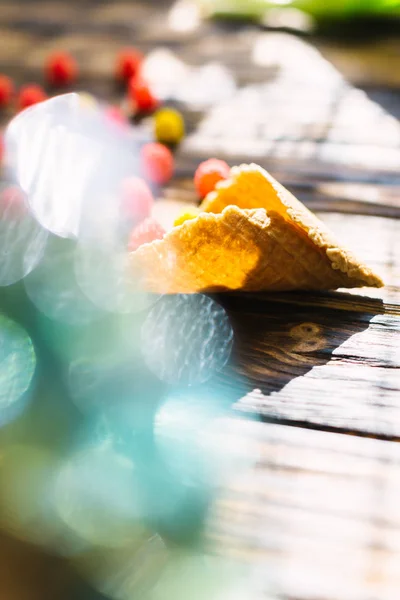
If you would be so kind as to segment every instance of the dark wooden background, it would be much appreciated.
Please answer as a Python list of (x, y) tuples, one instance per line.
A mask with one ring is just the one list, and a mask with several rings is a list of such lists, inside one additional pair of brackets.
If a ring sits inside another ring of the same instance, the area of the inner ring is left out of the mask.
[[(337, 165), (325, 166), (321, 172), (263, 156), (259, 161), (268, 166), (362, 258), (382, 275), (387, 285), (381, 290), (363, 290), (352, 293), (297, 293), (274, 296), (233, 294), (220, 299), (231, 317), (236, 335), (234, 359), (219, 375), (214, 385), (226, 391), (242, 412), (261, 414), (261, 422), (249, 422), (246, 430), (260, 457), (251, 474), (233, 485), (214, 510), (213, 533), (222, 550), (245, 559), (258, 570), (264, 597), (319, 600), (398, 600), (400, 585), (400, 307), (400, 276), (399, 175), (394, 171), (384, 174), (366, 170), (347, 173), (345, 182)], [(240, 87), (267, 80), (266, 71), (250, 65), (249, 50), (261, 31), (258, 27), (207, 23), (190, 32), (178, 34), (168, 28), (167, 15), (171, 2), (124, 2), (11, 0), (0, 2), (0, 70), (12, 76), (17, 84), (41, 81), (44, 57), (56, 48), (71, 50), (79, 60), (82, 75), (78, 88), (112, 101), (122, 98), (112, 79), (114, 56), (122, 44), (136, 44), (146, 52), (165, 45), (192, 66), (216, 59), (231, 69)], [(354, 84), (365, 88), (369, 97), (397, 118), (400, 114), (400, 38), (372, 26), (369, 34), (346, 32), (347, 39), (340, 38), (340, 27), (327, 36), (308, 39)], [(91, 597), (62, 562), (5, 537), (0, 542), (0, 600)], [(194, 200), (190, 179), (200, 156), (181, 149), (178, 153), (178, 174), (166, 193), (171, 197)], [(190, 133), (195, 133), (203, 112), (184, 106)]]

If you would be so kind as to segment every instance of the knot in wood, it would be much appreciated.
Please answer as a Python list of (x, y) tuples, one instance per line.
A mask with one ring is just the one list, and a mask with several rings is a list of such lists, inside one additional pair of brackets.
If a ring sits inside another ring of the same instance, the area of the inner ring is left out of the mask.
[(310, 322), (306, 322), (297, 325), (291, 328), (290, 333), (289, 331), (291, 337), (297, 340), (311, 340), (316, 338), (320, 336), (322, 332), (322, 328), (318, 325), (314, 323)]

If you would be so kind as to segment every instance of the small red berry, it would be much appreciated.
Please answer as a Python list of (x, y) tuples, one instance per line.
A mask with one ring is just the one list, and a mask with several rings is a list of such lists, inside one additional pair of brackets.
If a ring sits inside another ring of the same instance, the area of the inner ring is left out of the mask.
[(133, 231), (129, 240), (128, 249), (130, 252), (134, 252), (136, 250), (142, 245), (146, 243), (150, 243), (158, 239), (162, 239), (165, 233), (164, 229), (159, 224), (158, 222), (151, 218), (148, 218), (137, 226)]
[(148, 84), (141, 79), (132, 78), (129, 83), (128, 92), (130, 100), (136, 112), (143, 113), (148, 113), (153, 112), (159, 107), (159, 101), (152, 93)]
[(131, 218), (138, 222), (142, 221), (150, 215), (154, 200), (152, 192), (144, 180), (136, 176), (132, 176), (123, 180), (121, 187), (121, 206), (123, 213), (126, 217)]
[(230, 168), (226, 162), (215, 158), (212, 158), (201, 163), (198, 167), (195, 174), (194, 179), (195, 186), (200, 197), (203, 198), (209, 193), (215, 189), (217, 183), (220, 181), (228, 178), (230, 173)]
[(11, 79), (5, 75), (0, 75), (0, 107), (3, 108), (9, 104), (14, 94), (14, 87), (13, 83)]
[(58, 87), (67, 85), (72, 83), (77, 79), (78, 69), (75, 59), (71, 55), (66, 52), (57, 52), (49, 56), (45, 66), (45, 74), (48, 81), (51, 85)]
[(159, 185), (165, 184), (172, 178), (174, 170), (174, 158), (172, 152), (165, 146), (159, 143), (149, 143), (144, 145), (141, 151), (141, 164), (142, 170), (146, 178)]
[(47, 95), (39, 85), (33, 84), (22, 87), (19, 93), (18, 100), (18, 105), (20, 110), (22, 110), (33, 105), (34, 105), (47, 99)]
[(129, 81), (132, 77), (136, 77), (139, 73), (143, 60), (143, 55), (137, 50), (133, 48), (128, 48), (121, 51), (117, 57), (116, 66), (116, 79), (124, 81)]

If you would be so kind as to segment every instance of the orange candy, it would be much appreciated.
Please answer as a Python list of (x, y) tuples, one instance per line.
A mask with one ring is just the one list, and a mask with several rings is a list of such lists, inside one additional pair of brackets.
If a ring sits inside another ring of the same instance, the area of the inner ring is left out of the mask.
[(174, 158), (171, 151), (164, 145), (157, 143), (148, 143), (143, 146), (141, 153), (142, 170), (147, 179), (159, 185), (165, 184), (172, 178), (174, 170)]
[(201, 163), (197, 169), (194, 178), (195, 187), (200, 197), (203, 198), (209, 193), (215, 189), (217, 183), (222, 180), (227, 179), (230, 173), (230, 167), (226, 162), (215, 158), (212, 158)]

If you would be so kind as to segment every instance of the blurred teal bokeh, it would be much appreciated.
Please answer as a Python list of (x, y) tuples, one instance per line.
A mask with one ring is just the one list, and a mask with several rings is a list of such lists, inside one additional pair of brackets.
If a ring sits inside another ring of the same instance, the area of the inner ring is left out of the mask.
[(16, 323), (4, 316), (0, 314), (0, 426), (5, 424), (17, 416), (19, 412), (23, 410), (26, 402), (29, 398), (29, 391), (33, 380), (36, 364), (36, 358), (32, 341), (24, 329)]
[[(65, 95), (19, 115), (7, 130), (10, 172), (27, 195), (22, 214), (3, 212), (0, 217), (0, 253), (12, 252), (11, 269), (0, 269), (0, 434), (0, 527), (13, 535), (73, 561), (98, 590), (117, 600), (176, 598), (221, 600), (230, 566), (214, 556), (208, 534), (208, 518), (222, 488), (254, 459), (244, 452), (232, 405), (235, 399), (212, 386), (219, 373), (231, 361), (235, 335), (229, 314), (215, 298), (206, 294), (158, 296), (140, 289), (140, 278), (131, 271), (126, 241), (128, 226), (119, 213), (116, 191), (126, 170), (136, 170), (138, 145), (126, 145), (134, 133), (108, 128), (96, 104), (87, 106), (75, 95)], [(78, 157), (93, 149), (88, 177)], [(29, 224), (26, 249), (23, 243), (23, 223)], [(1, 281), (1, 273), (14, 276)], [(92, 174), (102, 170), (99, 180)], [(39, 160), (46, 147), (45, 161)]]

